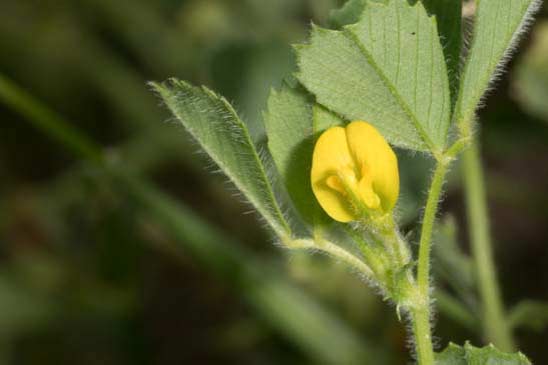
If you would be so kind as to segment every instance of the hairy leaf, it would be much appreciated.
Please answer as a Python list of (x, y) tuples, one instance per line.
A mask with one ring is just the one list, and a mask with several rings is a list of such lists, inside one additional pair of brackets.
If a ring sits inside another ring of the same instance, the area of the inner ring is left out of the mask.
[(318, 106), (314, 106), (314, 102), (309, 94), (301, 88), (284, 85), (280, 91), (273, 90), (268, 101), (268, 108), (264, 116), (264, 120), (268, 138), (268, 146), (275, 163), (295, 205), (305, 220), (311, 223), (321, 210), (312, 192), (310, 182), (310, 171), (314, 142), (320, 132), (333, 125), (343, 123), (339, 118)]
[(462, 30), (461, 26), (462, 0), (422, 0), (423, 3), (428, 13), (435, 16), (437, 20), (438, 30), (445, 55), (452, 93), (456, 97), (458, 90), (458, 81), (460, 57), (462, 42)]
[(436, 365), (529, 365), (531, 364), (527, 357), (520, 352), (511, 354), (502, 352), (491, 345), (481, 348), (474, 347), (467, 342), (463, 347), (450, 343), (444, 351), (436, 355)]
[(245, 125), (239, 118), (234, 110), (226, 100), (204, 87), (199, 88), (182, 81), (174, 80), (164, 84), (152, 84), (171, 111), (200, 144), (201, 146), (218, 165), (221, 169), (242, 192), (266, 220), (278, 235), (283, 236), (289, 234), (289, 227), (275, 199), (272, 187), (269, 181), (264, 167)]
[(461, 82), (457, 107), (457, 118), (459, 122), (468, 122), (472, 120), (478, 103), (488, 87), (491, 80), (500, 72), (504, 62), (508, 57), (509, 52), (513, 50), (517, 41), (531, 19), (531, 15), (542, 2), (538, 0), (478, 0), (477, 11), (475, 22), (474, 35), (461, 78)]
[[(423, 5), (429, 14), (436, 17), (438, 27), (438, 31), (445, 56), (451, 88), (452, 99), (456, 98), (458, 90), (458, 83), (460, 56), (462, 45), (462, 31), (461, 24), (462, 0), (422, 0)], [(367, 5), (368, 0), (348, 0), (342, 7), (331, 12), (330, 17), (330, 24), (335, 28), (340, 28), (346, 25), (358, 22), (362, 13)], [(376, 0), (378, 3), (382, 0)]]
[(368, 3), (358, 23), (345, 27), (343, 31), (332, 31), (315, 27), (312, 33), (310, 44), (297, 47), (299, 70), (298, 77), (302, 84), (315, 95), (318, 102), (348, 120), (364, 120), (374, 124), (392, 144), (406, 148), (423, 151), (439, 152), (445, 147), (450, 113), (450, 100), (447, 73), (442, 48), (439, 41), (435, 20), (429, 17), (420, 2), (413, 6), (404, 1), (391, 0), (387, 5), (374, 2)]

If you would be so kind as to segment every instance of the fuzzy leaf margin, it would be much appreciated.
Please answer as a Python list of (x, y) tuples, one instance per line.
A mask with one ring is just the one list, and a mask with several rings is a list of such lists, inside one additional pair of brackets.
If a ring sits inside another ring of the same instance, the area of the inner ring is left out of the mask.
[(473, 121), (475, 112), (490, 83), (502, 72), (504, 66), (520, 37), (527, 29), (532, 20), (532, 16), (542, 3), (542, 0), (477, 0), (477, 7), (473, 37), (461, 77), (459, 92), (456, 108), (456, 118), (459, 123), (468, 123)]
[(290, 228), (275, 197), (273, 189), (264, 166), (247, 128), (228, 101), (205, 87), (196, 87), (186, 82), (174, 79), (161, 84), (155, 83), (150, 84), (160, 96), (173, 114), (199, 143), (204, 150), (245, 196), (278, 235), (285, 238), (291, 234)]

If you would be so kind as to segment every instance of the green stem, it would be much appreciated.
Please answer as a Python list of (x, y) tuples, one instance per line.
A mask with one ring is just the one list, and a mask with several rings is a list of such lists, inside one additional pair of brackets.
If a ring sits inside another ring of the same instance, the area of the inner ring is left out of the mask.
[(296, 240), (284, 242), (289, 249), (296, 250), (317, 250), (345, 263), (355, 269), (366, 277), (371, 278), (376, 276), (369, 266), (364, 263), (361, 259), (335, 244), (325, 240), (318, 242), (308, 239), (298, 239)]
[(471, 147), (465, 151), (463, 158), (463, 173), (471, 247), (477, 272), (479, 289), (482, 301), (483, 323), (483, 329), (486, 339), (492, 342), (504, 351), (512, 351), (515, 347), (511, 331), (505, 317), (501, 294), (496, 275), (489, 225), (484, 177), (481, 164), (479, 146), (474, 142)]
[(425, 298), (429, 297), (429, 284), (430, 262), (431, 240), (437, 209), (441, 194), (448, 163), (444, 162), (438, 162), (432, 178), (431, 185), (428, 196), (424, 214), (419, 247), (418, 272), (418, 283), (419, 289), (422, 295), (425, 295)]
[(434, 355), (431, 335), (430, 314), (429, 305), (419, 307), (410, 309), (411, 318), (414, 337), (417, 360), (419, 365), (434, 365)]
[(104, 160), (101, 148), (69, 124), (65, 123), (59, 117), (43, 104), (35, 100), (25, 91), (1, 74), (0, 75), (0, 99), (6, 104), (19, 112), (23, 115), (36, 127), (41, 130), (45, 131), (54, 139), (58, 142), (68, 147), (77, 157), (100, 163)]
[(417, 282), (421, 304), (411, 309), (411, 313), (413, 324), (413, 330), (415, 338), (417, 356), (420, 365), (429, 365), (434, 363), (433, 348), (431, 338), (430, 311), (430, 262), (431, 240), (434, 223), (446, 172), (450, 160), (442, 159), (438, 161), (433, 175), (424, 214), (419, 247)]

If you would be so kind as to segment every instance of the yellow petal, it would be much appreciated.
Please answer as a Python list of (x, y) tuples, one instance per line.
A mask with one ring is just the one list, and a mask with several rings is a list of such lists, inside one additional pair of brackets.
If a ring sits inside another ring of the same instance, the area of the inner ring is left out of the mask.
[[(331, 176), (338, 176), (339, 172), (349, 168), (353, 170), (354, 164), (348, 148), (345, 129), (341, 127), (332, 127), (323, 133), (316, 143), (313, 154), (311, 174), (311, 179), (312, 189), (319, 203), (328, 215), (335, 220), (342, 222), (348, 222), (356, 219), (350, 203), (341, 192), (328, 186), (327, 181)], [(330, 179), (331, 184), (336, 184), (333, 179)]]
[[(346, 126), (346, 132), (347, 142), (353, 158), (360, 167), (359, 172), (365, 174), (369, 174), (374, 192), (379, 196), (384, 213), (392, 210), (397, 200), (399, 193), (399, 177), (397, 157), (382, 135), (370, 124), (362, 121), (355, 121)], [(361, 194), (370, 195), (368, 191)]]

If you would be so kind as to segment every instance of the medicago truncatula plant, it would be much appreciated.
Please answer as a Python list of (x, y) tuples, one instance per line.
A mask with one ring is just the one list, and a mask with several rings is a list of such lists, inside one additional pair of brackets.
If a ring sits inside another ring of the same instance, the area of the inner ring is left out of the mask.
[[(491, 346), (481, 348), (452, 345), (438, 355), (434, 351), (432, 341), (432, 309), (430, 267), (431, 243), (437, 210), (447, 171), (454, 160), (474, 146), (475, 111), (491, 81), (497, 75), (540, 2), (532, 0), (476, 0), (474, 21), (468, 49), (462, 46), (461, 0), (426, 0), (410, 3), (405, 0), (350, 0), (343, 8), (332, 13), (331, 23), (336, 30), (313, 26), (309, 43), (295, 46), (299, 70), (280, 90), (271, 92), (264, 121), (269, 151), (259, 151), (246, 126), (226, 100), (204, 87), (195, 87), (183, 81), (173, 80), (153, 86), (172, 112), (255, 208), (282, 245), (288, 249), (321, 252), (347, 264), (359, 273), (387, 299), (396, 304), (398, 316), (405, 314), (409, 321), (414, 345), (414, 354), (419, 364), (529, 364), (521, 353), (504, 353)], [(417, 258), (413, 256), (410, 243), (400, 233), (394, 210), (399, 194), (399, 175), (397, 158), (390, 145), (405, 150), (415, 151), (435, 162), (422, 219)], [(487, 337), (506, 350), (513, 348), (505, 327), (499, 309), (484, 318)], [(496, 288), (493, 272), (478, 269), (480, 288)], [(486, 313), (491, 313), (490, 302), (497, 310), (497, 298), (482, 295)], [(488, 253), (484, 258), (488, 270), (493, 270)]]

